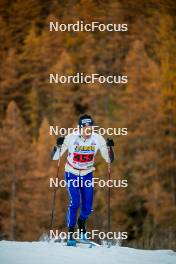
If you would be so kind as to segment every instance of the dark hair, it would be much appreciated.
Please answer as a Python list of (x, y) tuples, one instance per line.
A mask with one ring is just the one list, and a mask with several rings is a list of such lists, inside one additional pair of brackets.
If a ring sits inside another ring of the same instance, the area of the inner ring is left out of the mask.
[(93, 125), (93, 120), (91, 116), (87, 114), (82, 114), (84, 115), (81, 115), (78, 121), (78, 123), (80, 127), (83, 126), (82, 121), (82, 120), (86, 119), (90, 119), (91, 121), (91, 125)]

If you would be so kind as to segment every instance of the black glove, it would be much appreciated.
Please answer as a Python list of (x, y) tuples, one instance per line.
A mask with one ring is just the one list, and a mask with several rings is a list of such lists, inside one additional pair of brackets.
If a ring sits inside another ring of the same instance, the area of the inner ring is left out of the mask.
[(113, 139), (109, 139), (109, 137), (106, 142), (107, 146), (108, 148), (109, 146), (109, 154), (110, 162), (111, 164), (114, 160), (114, 152), (112, 147), (114, 146), (114, 142)]
[(57, 137), (57, 141), (56, 145), (59, 147), (63, 144), (65, 137), (59, 137), (58, 139)]
[(113, 139), (109, 139), (109, 137), (106, 142), (108, 147), (110, 147), (114, 146), (114, 142)]

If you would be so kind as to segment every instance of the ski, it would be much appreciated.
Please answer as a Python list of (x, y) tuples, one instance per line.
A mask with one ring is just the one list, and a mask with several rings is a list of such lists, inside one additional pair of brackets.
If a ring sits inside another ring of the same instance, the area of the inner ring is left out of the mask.
[(86, 239), (83, 239), (79, 238), (81, 239), (76, 239), (76, 241), (78, 244), (82, 244), (89, 245), (89, 247), (100, 247), (100, 245), (90, 240)]

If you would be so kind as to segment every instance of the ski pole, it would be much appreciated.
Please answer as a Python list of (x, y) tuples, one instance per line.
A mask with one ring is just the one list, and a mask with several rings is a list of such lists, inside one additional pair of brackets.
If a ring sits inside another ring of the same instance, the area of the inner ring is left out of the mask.
[[(108, 154), (109, 158), (108, 167), (108, 179), (110, 183), (111, 177), (111, 162), (113, 162), (114, 158), (114, 153), (112, 148), (114, 145), (114, 144), (113, 140), (108, 138), (107, 141)], [(111, 191), (109, 186), (108, 189), (108, 202), (107, 200), (108, 206), (108, 232), (110, 232), (111, 228)]]
[[(111, 228), (111, 205), (110, 201), (111, 202), (110, 198), (111, 196), (110, 187), (108, 187), (108, 232), (110, 232)], [(108, 166), (108, 179), (110, 182), (111, 176), (111, 165), (109, 161)], [(110, 153), (110, 149), (108, 146), (108, 153)]]
[[(53, 225), (54, 217), (55, 205), (56, 197), (57, 187), (55, 187), (53, 193), (52, 203), (51, 210), (51, 217), (50, 226), (50, 230), (52, 229)], [(59, 157), (59, 158), (57, 166), (57, 170), (56, 179), (59, 177), (60, 163), (60, 158), (61, 148), (60, 146)]]

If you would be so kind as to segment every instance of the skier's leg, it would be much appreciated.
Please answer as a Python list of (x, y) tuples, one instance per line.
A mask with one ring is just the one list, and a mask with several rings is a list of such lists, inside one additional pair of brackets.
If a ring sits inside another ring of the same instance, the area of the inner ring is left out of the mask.
[[(82, 185), (80, 189), (81, 191), (81, 198), (82, 202), (81, 207), (80, 216), (78, 220), (78, 226), (80, 230), (82, 230), (83, 233), (86, 233), (86, 230), (85, 223), (88, 217), (92, 212), (93, 211), (92, 207), (93, 203), (93, 187), (91, 183), (92, 183), (92, 173), (90, 173), (86, 175), (80, 178), (83, 182), (83, 187)], [(89, 184), (86, 184), (86, 181), (89, 182)]]
[(65, 179), (67, 184), (67, 188), (69, 196), (69, 204), (67, 214), (67, 224), (68, 228), (74, 228), (76, 224), (77, 213), (78, 207), (79, 209), (80, 199), (80, 195), (79, 186), (77, 187), (74, 182), (77, 178), (77, 176), (69, 172), (65, 172)]

